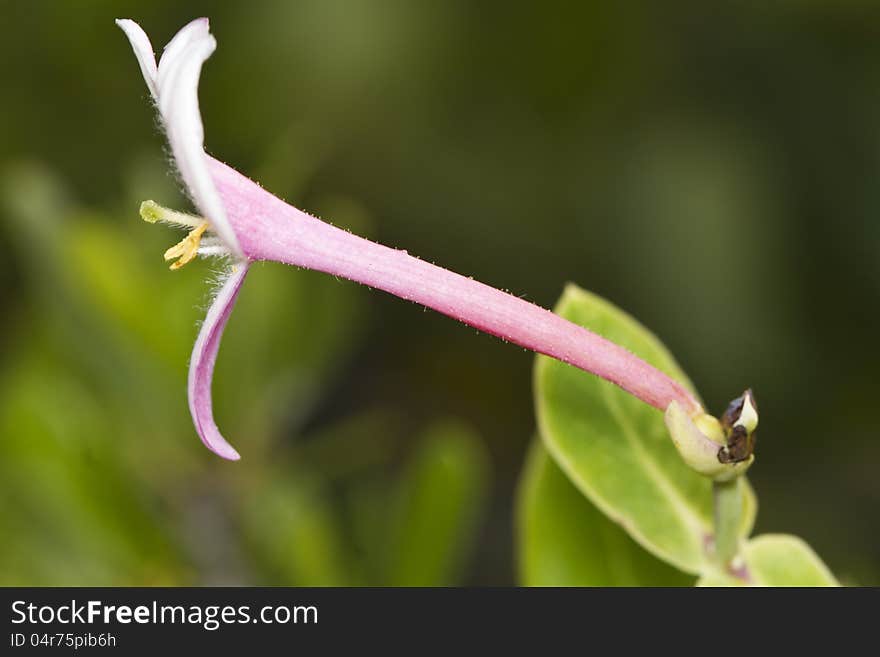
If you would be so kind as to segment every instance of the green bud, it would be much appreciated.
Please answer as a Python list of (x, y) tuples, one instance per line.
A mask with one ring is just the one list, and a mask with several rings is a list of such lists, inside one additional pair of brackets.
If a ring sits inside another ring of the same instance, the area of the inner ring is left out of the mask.
[(686, 464), (699, 473), (718, 481), (729, 481), (744, 473), (755, 459), (751, 454), (747, 458), (737, 461), (725, 460), (728, 448), (723, 423), (712, 416), (704, 413), (692, 418), (677, 402), (673, 401), (667, 408), (665, 415), (665, 421), (674, 445)]

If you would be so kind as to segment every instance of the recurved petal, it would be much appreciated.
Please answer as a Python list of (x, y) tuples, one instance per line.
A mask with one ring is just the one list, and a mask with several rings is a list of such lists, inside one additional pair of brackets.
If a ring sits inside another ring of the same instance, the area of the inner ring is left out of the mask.
[(209, 20), (205, 17), (201, 17), (193, 20), (178, 31), (175, 35), (166, 45), (160, 58), (158, 66), (158, 75), (160, 78), (167, 73), (169, 69), (173, 68), (176, 61), (181, 54), (190, 43), (196, 40), (202, 40), (210, 36), (209, 29)]
[(222, 436), (213, 418), (211, 388), (213, 373), (222, 335), (248, 270), (248, 262), (238, 264), (221, 288), (209, 310), (194, 346), (189, 368), (188, 387), (189, 406), (196, 430), (204, 444), (212, 451), (224, 458), (231, 460), (239, 460), (239, 454)]
[(173, 154), (182, 178), (197, 208), (210, 222), (213, 230), (221, 237), (234, 255), (241, 256), (241, 250), (236, 236), (229, 223), (225, 210), (207, 167), (207, 156), (204, 150), (204, 131), (198, 101), (198, 86), (202, 66), (216, 47), (216, 41), (208, 31), (208, 19), (199, 19), (185, 26), (167, 46), (158, 67), (158, 105)]
[(143, 77), (154, 100), (158, 98), (157, 84), (158, 76), (158, 70), (152, 45), (147, 35), (137, 23), (129, 19), (116, 19), (116, 23), (124, 32), (129, 40), (140, 67)]

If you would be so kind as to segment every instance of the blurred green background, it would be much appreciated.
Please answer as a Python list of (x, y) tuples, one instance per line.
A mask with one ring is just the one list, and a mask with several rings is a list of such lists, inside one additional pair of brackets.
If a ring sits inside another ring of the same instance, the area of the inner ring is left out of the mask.
[(185, 209), (136, 62), (114, 17), (139, 20), (158, 49), (190, 18), (207, 14), (220, 46), (203, 73), (200, 93), (209, 150), (294, 204), (340, 225), (550, 307), (572, 280), (630, 311), (668, 343), (715, 413), (747, 386), (754, 387), (762, 410), (757, 463), (750, 473), (761, 503), (756, 532), (783, 531), (803, 535), (845, 583), (880, 584), (880, 349), (880, 9), (868, 2), (625, 3), (315, 0), (260, 2), (1, 2), (0, 162), (0, 584), (50, 585), (203, 584), (512, 584), (515, 580), (512, 510), (515, 486), (533, 429), (531, 354), (389, 296), (324, 275), (267, 264), (255, 266), (231, 320), (219, 358), (214, 393), (218, 423), (244, 459), (228, 464), (203, 448), (190, 424), (185, 395), (186, 365), (216, 267), (204, 260), (170, 273), (160, 256), (179, 236), (138, 220), (137, 207), (143, 198)]

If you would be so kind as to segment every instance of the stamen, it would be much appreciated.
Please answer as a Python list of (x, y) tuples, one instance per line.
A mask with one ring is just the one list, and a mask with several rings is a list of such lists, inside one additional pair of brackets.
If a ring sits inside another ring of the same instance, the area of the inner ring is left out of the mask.
[(160, 205), (151, 200), (143, 201), (140, 207), (140, 214), (143, 220), (149, 223), (161, 222), (191, 228), (197, 228), (205, 221), (203, 218), (196, 216), (171, 210)]
[(160, 205), (151, 200), (143, 201), (140, 207), (140, 214), (143, 220), (149, 223), (161, 222), (192, 229), (185, 238), (165, 252), (164, 257), (165, 261), (178, 259), (169, 266), (171, 270), (179, 269), (194, 259), (197, 255), (210, 256), (220, 256), (229, 255), (229, 250), (223, 242), (216, 236), (202, 238), (204, 233), (210, 226), (209, 222), (201, 217), (171, 210)]
[(167, 250), (163, 256), (166, 261), (177, 258), (176, 262), (170, 265), (170, 270), (175, 270), (179, 269), (194, 259), (198, 253), (201, 237), (209, 225), (207, 221), (202, 220), (186, 237), (177, 244)]

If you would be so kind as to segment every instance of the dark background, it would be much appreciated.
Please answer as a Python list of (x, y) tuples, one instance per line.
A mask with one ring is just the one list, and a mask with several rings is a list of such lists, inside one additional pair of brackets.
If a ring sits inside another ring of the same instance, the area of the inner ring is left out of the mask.
[(291, 2), (14, 2), (0, 1), (0, 250), (0, 584), (509, 584), (515, 582), (512, 510), (516, 481), (534, 425), (530, 377), (533, 355), (395, 298), (319, 274), (260, 264), (248, 279), (220, 353), (214, 391), (219, 424), (244, 459), (227, 464), (201, 447), (188, 417), (185, 393), (186, 364), (216, 266), (203, 260), (169, 273), (160, 256), (179, 236), (138, 220), (137, 203), (147, 198), (185, 210), (135, 59), (112, 19), (129, 16), (142, 24), (157, 51), (187, 20), (207, 14), (219, 46), (203, 72), (200, 94), (208, 150), (292, 203), (339, 225), (550, 307), (570, 280), (628, 309), (667, 343), (715, 412), (750, 385), (761, 404), (758, 459), (750, 474), (761, 501), (757, 532), (792, 532), (806, 539), (845, 583), (880, 584), (880, 422), (877, 418), (880, 310), (880, 11), (869, 2), (508, 3), (310, 0)]

